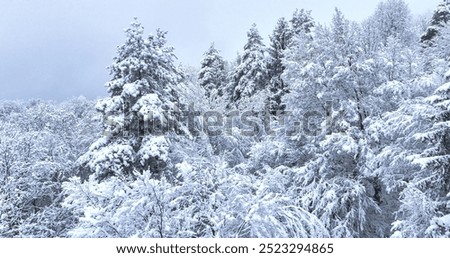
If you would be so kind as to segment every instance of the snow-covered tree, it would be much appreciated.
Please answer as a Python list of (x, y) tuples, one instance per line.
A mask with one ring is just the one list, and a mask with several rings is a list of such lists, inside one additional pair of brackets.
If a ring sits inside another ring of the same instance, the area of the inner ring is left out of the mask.
[(282, 63), (284, 56), (284, 51), (287, 49), (291, 42), (292, 36), (292, 32), (287, 21), (283, 18), (279, 19), (275, 28), (270, 38), (270, 47), (268, 50), (269, 56), (268, 71), (268, 75), (270, 80), (269, 107), (274, 114), (278, 111), (282, 111), (284, 109), (284, 105), (281, 102), (282, 97), (287, 93), (287, 87), (280, 75), (284, 72), (284, 66)]
[[(270, 47), (266, 49), (255, 25), (249, 30), (247, 43), (235, 62), (225, 62), (213, 44), (206, 52), (200, 68), (176, 66), (173, 48), (166, 46), (165, 32), (159, 31), (145, 38), (142, 26), (136, 19), (126, 31), (125, 43), (118, 47), (114, 62), (109, 68), (112, 78), (106, 85), (109, 96), (97, 103), (95, 111), (93, 102), (80, 98), (58, 104), (44, 101), (0, 101), (0, 237), (323, 237), (450, 237), (450, 50), (449, 1), (445, 0), (437, 8), (421, 41), (419, 35), (428, 25), (413, 24), (406, 2), (402, 0), (386, 0), (379, 4), (374, 14), (360, 23), (350, 22), (337, 7), (329, 25), (314, 24), (310, 11), (296, 10), (291, 20), (280, 19), (270, 37)], [(285, 110), (276, 120), (267, 111), (268, 107), (275, 111)], [(224, 112), (221, 119), (217, 113), (204, 113), (212, 108)]]
[(384, 46), (388, 46), (388, 39), (391, 37), (397, 38), (401, 41), (408, 45), (409, 45), (413, 42), (415, 42), (411, 28), (411, 22), (412, 20), (409, 8), (407, 4), (404, 0), (387, 0), (379, 3), (373, 15), (373, 21), (375, 24), (379, 38)]
[(314, 21), (311, 15), (311, 11), (309, 10), (300, 9), (300, 10), (296, 9), (290, 21), (291, 23), (292, 28), (292, 32), (295, 34), (306, 33), (306, 34), (310, 33), (315, 25)]
[[(289, 110), (293, 110), (293, 120), (305, 123), (302, 128), (308, 129), (311, 121), (303, 119), (312, 114), (319, 119), (313, 127), (313, 133), (302, 130), (292, 138), (303, 143), (300, 147), (309, 159), (297, 164), (295, 180), (297, 182), (295, 190), (300, 197), (299, 205), (315, 215), (321, 220), (333, 236), (386, 236), (389, 231), (389, 225), (384, 219), (373, 220), (380, 217), (381, 210), (379, 206), (383, 200), (379, 197), (382, 190), (379, 179), (367, 172), (365, 167), (368, 151), (365, 133), (365, 122), (373, 108), (373, 91), (380, 80), (377, 70), (377, 63), (372, 59), (366, 59), (358, 40), (360, 29), (358, 25), (348, 21), (337, 8), (330, 28), (319, 25), (315, 27), (314, 40), (308, 41), (307, 37), (299, 38), (306, 48), (295, 47), (287, 53), (285, 77), (291, 91), (285, 98)], [(349, 193), (349, 188), (358, 189)]]
[(64, 237), (70, 227), (74, 225), (76, 218), (69, 210), (61, 206), (64, 196), (61, 185), (65, 180), (78, 174), (75, 168), (76, 160), (100, 133), (100, 125), (94, 110), (94, 103), (82, 98), (80, 98), (57, 104), (40, 101), (0, 103), (2, 118), (0, 125), (0, 182), (1, 186), (0, 191), (0, 237)]
[[(361, 126), (367, 111), (365, 99), (372, 85), (365, 84), (370, 80), (365, 81), (370, 74), (370, 62), (365, 63), (361, 56), (362, 54), (356, 39), (356, 26), (345, 19), (340, 11), (336, 9), (331, 28), (316, 26), (314, 41), (305, 36), (298, 38), (293, 47), (286, 52), (286, 69), (283, 75), (285, 81), (289, 86), (290, 93), (285, 98), (288, 108), (293, 111), (295, 116), (300, 119), (307, 112), (317, 112), (324, 116), (328, 113), (326, 102), (332, 100), (340, 105), (340, 113), (345, 113), (349, 122)], [(299, 99), (304, 100), (299, 103)]]
[(143, 28), (136, 19), (126, 31), (126, 39), (125, 44), (119, 46), (117, 56), (110, 68), (112, 78), (106, 85), (110, 96), (98, 102), (97, 108), (102, 114), (104, 118), (104, 136), (94, 143), (86, 154), (80, 158), (81, 167), (89, 173), (94, 173), (99, 180), (114, 175), (130, 176), (136, 171), (151, 170), (157, 177), (169, 164), (168, 156), (170, 141), (166, 136), (173, 132), (181, 132), (181, 125), (178, 112), (179, 99), (176, 88), (181, 76), (174, 65), (173, 49), (166, 46), (165, 33), (158, 30), (156, 34), (144, 39)]
[(442, 27), (446, 25), (450, 20), (450, 1), (446, 0), (443, 0), (438, 6), (434, 12), (434, 13), (429, 23), (429, 25), (424, 33), (421, 37), (420, 41), (426, 45), (431, 45), (433, 44), (433, 40), (438, 34), (441, 28)]
[(314, 22), (311, 16), (311, 11), (307, 11), (303, 9), (300, 10), (296, 9), (289, 24), (284, 18), (279, 19), (270, 39), (271, 44), (268, 50), (269, 55), (268, 72), (270, 81), (269, 92), (269, 107), (272, 113), (275, 114), (279, 111), (283, 111), (285, 109), (285, 105), (282, 101), (282, 99), (289, 90), (287, 84), (281, 76), (285, 70), (285, 66), (283, 63), (285, 57), (285, 53), (288, 48), (293, 46), (297, 47), (300, 42), (298, 38), (305, 37), (309, 37), (314, 26)]
[(226, 84), (226, 78), (225, 63), (223, 59), (220, 55), (218, 50), (214, 47), (213, 43), (209, 48), (204, 54), (204, 58), (201, 63), (201, 67), (198, 76), (199, 84), (204, 88), (206, 92), (206, 96), (210, 101), (212, 103), (216, 103), (224, 96)]
[(231, 100), (231, 106), (235, 105), (239, 108), (248, 108), (255, 105), (255, 102), (259, 102), (260, 105), (265, 105), (260, 103), (265, 101), (264, 96), (258, 96), (264, 93), (268, 84), (267, 65), (265, 54), (266, 50), (261, 37), (254, 23), (247, 34), (248, 40), (244, 47), (244, 52), (242, 55), (242, 59), (240, 63), (234, 70), (232, 74), (230, 86), (233, 90), (233, 94)]
[[(421, 111), (423, 115), (417, 119), (425, 120), (420, 123), (429, 124), (429, 127), (425, 130), (416, 132), (413, 136), (415, 140), (426, 144), (419, 153), (410, 155), (408, 158), (413, 164), (417, 164), (420, 168), (414, 173), (411, 180), (403, 191), (401, 200), (402, 204), (398, 214), (399, 220), (395, 225), (394, 230), (399, 230), (402, 236), (406, 236), (421, 237), (425, 236), (440, 237), (450, 237), (450, 224), (448, 219), (450, 216), (450, 175), (450, 145), (448, 135), (450, 134), (449, 117), (450, 83), (448, 82), (438, 88), (433, 95), (425, 99), (427, 104), (426, 109)], [(426, 209), (418, 209), (412, 207), (417, 205)]]

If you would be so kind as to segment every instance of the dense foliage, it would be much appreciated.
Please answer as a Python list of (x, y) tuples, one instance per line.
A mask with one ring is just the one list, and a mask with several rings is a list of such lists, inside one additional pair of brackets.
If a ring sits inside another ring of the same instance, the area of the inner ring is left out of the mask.
[(315, 23), (310, 11), (297, 9), (290, 19), (278, 19), (267, 48), (254, 23), (251, 27), (243, 51), (235, 63), (226, 62), (212, 43), (198, 69), (176, 67), (173, 49), (167, 45), (165, 32), (159, 31), (146, 37), (142, 25), (135, 19), (126, 33), (125, 43), (119, 47), (110, 69), (111, 79), (106, 85), (109, 96), (96, 103), (80, 98), (61, 103), (2, 101), (0, 107), (0, 237), (450, 237), (450, 26), (450, 2), (444, 1), (437, 7), (426, 29), (420, 30), (403, 0), (387, 0), (380, 3), (372, 15), (361, 23), (351, 22), (337, 7), (329, 25)]

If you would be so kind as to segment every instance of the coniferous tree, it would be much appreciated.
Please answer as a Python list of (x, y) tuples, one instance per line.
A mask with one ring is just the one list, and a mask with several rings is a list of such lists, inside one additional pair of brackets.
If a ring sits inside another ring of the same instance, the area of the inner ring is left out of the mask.
[(301, 33), (306, 33), (306, 34), (310, 33), (315, 25), (314, 26), (314, 21), (311, 15), (311, 10), (307, 10), (301, 9), (300, 10), (296, 9), (291, 20), (290, 20), (292, 28), (292, 32), (297, 35)]
[(144, 39), (143, 28), (136, 19), (126, 31), (127, 37), (125, 43), (118, 48), (118, 54), (110, 68), (113, 79), (106, 84), (110, 97), (100, 101), (97, 105), (97, 109), (101, 112), (104, 118), (104, 136), (91, 146), (88, 152), (80, 158), (81, 165), (89, 173), (94, 173), (98, 179), (115, 175), (130, 176), (136, 171), (150, 170), (156, 175), (163, 171), (168, 164), (169, 138), (160, 134), (179, 130), (181, 126), (176, 113), (178, 100), (176, 85), (181, 77), (173, 63), (174, 57), (172, 48), (166, 46), (165, 33), (158, 30), (156, 34)]
[(450, 20), (450, 1), (446, 0), (443, 0), (443, 2), (439, 4), (434, 13), (429, 24), (429, 26), (421, 37), (421, 42), (427, 45), (432, 45), (433, 43), (433, 39), (437, 36), (439, 32), (441, 27), (445, 26)]
[(204, 88), (206, 92), (206, 96), (213, 103), (217, 102), (219, 98), (223, 97), (225, 89), (226, 80), (225, 63), (223, 59), (220, 55), (218, 50), (214, 46), (212, 43), (211, 45), (204, 55), (204, 58), (201, 63), (201, 68), (198, 74), (198, 78), (200, 86)]
[(282, 62), (284, 57), (284, 51), (287, 49), (291, 42), (292, 36), (292, 32), (287, 21), (283, 18), (278, 20), (278, 21), (275, 29), (270, 37), (270, 47), (268, 51), (270, 59), (268, 65), (268, 75), (270, 79), (269, 106), (270, 110), (274, 115), (278, 111), (284, 110), (284, 106), (281, 102), (282, 98), (288, 91), (286, 84), (281, 77), (282, 73), (283, 73), (285, 68)]
[[(127, 31), (125, 44), (119, 47), (110, 70), (112, 78), (106, 85), (109, 96), (97, 104), (98, 116), (89, 102), (81, 99), (58, 105), (36, 101), (24, 103), (0, 101), (0, 185), (0, 237), (337, 237), (450, 237), (450, 25), (450, 0), (444, 0), (436, 10), (424, 35), (420, 38), (417, 31), (425, 31), (426, 24), (419, 29), (410, 21), (411, 15), (404, 0), (383, 0), (370, 18), (361, 23), (351, 22), (337, 8), (329, 26), (315, 25), (309, 11), (296, 10), (291, 20), (280, 19), (270, 37), (270, 46), (266, 51), (255, 25), (250, 29), (244, 51), (229, 68), (212, 44), (205, 54), (200, 68), (174, 66), (173, 49), (166, 46), (165, 33), (158, 31), (154, 36), (144, 37), (142, 26), (136, 20)], [(271, 132), (248, 136), (244, 132), (257, 119), (244, 121), (233, 109), (225, 120), (205, 121), (206, 116), (189, 118), (189, 129), (181, 119), (177, 106), (183, 107), (194, 102), (199, 111), (236, 107), (242, 111), (259, 111), (267, 105), (274, 111), (286, 109), (283, 118), (269, 121)], [(220, 122), (226, 122), (225, 130), (217, 130)], [(103, 115), (103, 136), (100, 130)]]
[(442, 84), (432, 95), (426, 98), (416, 98), (405, 102), (395, 111), (385, 113), (380, 121), (371, 121), (370, 138), (378, 144), (379, 152), (372, 157), (368, 165), (372, 170), (382, 178), (395, 205), (390, 204), (397, 221), (392, 221), (392, 232), (394, 237), (447, 237), (450, 229), (448, 203), (449, 182), (450, 178), (448, 173), (449, 159), (448, 141), (447, 137), (449, 129), (447, 124), (448, 116), (449, 82)]
[(267, 65), (265, 55), (265, 47), (262, 41), (262, 39), (256, 27), (254, 23), (247, 34), (248, 40), (244, 47), (244, 52), (242, 55), (242, 59), (240, 63), (233, 72), (231, 80), (231, 86), (233, 90), (233, 94), (231, 100), (238, 107), (244, 108), (249, 106), (251, 102), (250, 98), (264, 91), (268, 84)]
[[(450, 136), (450, 128), (449, 124), (450, 118), (450, 82), (447, 82), (438, 88), (433, 95), (424, 100), (428, 105), (425, 110), (420, 111), (424, 114), (421, 119), (425, 120), (420, 123), (426, 123), (430, 125), (425, 131), (415, 133), (412, 137), (421, 143), (425, 143), (424, 148), (418, 154), (410, 155), (409, 160), (420, 167), (413, 175), (412, 179), (402, 193), (400, 210), (399, 215), (399, 221), (396, 225), (396, 229), (402, 233), (402, 236), (425, 237), (423, 236), (440, 237), (450, 237)], [(424, 205), (429, 208), (425, 211), (421, 209), (415, 210), (413, 206), (420, 207)], [(422, 218), (422, 221), (417, 221), (416, 218)], [(402, 218), (401, 214), (407, 216)], [(417, 227), (418, 223), (422, 227)]]

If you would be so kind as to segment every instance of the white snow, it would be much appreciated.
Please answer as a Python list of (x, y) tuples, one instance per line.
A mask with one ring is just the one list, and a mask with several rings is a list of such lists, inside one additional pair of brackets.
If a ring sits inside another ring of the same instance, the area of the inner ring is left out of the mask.
[(140, 89), (139, 91), (140, 86), (138, 84), (132, 83), (128, 83), (123, 86), (123, 92), (124, 96), (130, 96), (137, 97), (140, 93)]

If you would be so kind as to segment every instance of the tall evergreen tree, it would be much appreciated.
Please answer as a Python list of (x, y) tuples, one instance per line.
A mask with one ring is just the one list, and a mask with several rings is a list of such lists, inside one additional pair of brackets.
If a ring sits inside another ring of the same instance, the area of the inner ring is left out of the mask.
[(282, 97), (288, 92), (287, 86), (284, 82), (281, 76), (285, 68), (282, 62), (284, 56), (284, 52), (290, 44), (292, 37), (292, 32), (287, 21), (283, 18), (280, 18), (270, 38), (271, 43), (268, 51), (270, 59), (268, 65), (268, 73), (270, 80), (270, 91), (269, 100), (270, 104), (269, 108), (274, 115), (278, 111), (284, 110), (285, 106), (281, 102)]
[(231, 101), (239, 107), (241, 103), (247, 102), (249, 98), (262, 91), (265, 90), (268, 84), (267, 65), (265, 55), (265, 47), (262, 41), (262, 39), (254, 23), (247, 34), (248, 40), (244, 47), (244, 51), (241, 62), (235, 69), (233, 72), (231, 80), (231, 86), (233, 89), (233, 95)]
[(431, 45), (433, 44), (433, 40), (438, 34), (440, 30), (440, 28), (447, 24), (450, 20), (450, 1), (448, 0), (444, 0), (443, 2), (439, 4), (434, 13), (431, 19), (429, 27), (427, 28), (425, 32), (421, 37), (421, 42), (427, 45)]
[(110, 68), (113, 79), (106, 84), (110, 96), (97, 104), (97, 108), (104, 116), (104, 136), (94, 143), (86, 154), (80, 158), (81, 165), (87, 173), (95, 173), (96, 177), (100, 179), (114, 175), (121, 176), (133, 174), (137, 170), (141, 171), (150, 170), (156, 174), (162, 171), (167, 166), (169, 142), (166, 136), (160, 134), (167, 131), (179, 129), (180, 125), (176, 120), (176, 113), (167, 111), (170, 109), (175, 110), (178, 100), (177, 92), (175, 87), (180, 76), (173, 63), (174, 57), (172, 48), (166, 46), (165, 32), (159, 31), (145, 39), (143, 35), (143, 27), (136, 19), (126, 31), (126, 42), (118, 48), (118, 54)]
[(300, 10), (296, 9), (291, 20), (290, 20), (292, 28), (293, 33), (297, 35), (301, 33), (305, 33), (307, 34), (311, 32), (314, 26), (314, 21), (311, 15), (311, 10), (307, 10), (301, 9)]
[(393, 224), (392, 231), (394, 237), (449, 237), (450, 227), (450, 212), (449, 208), (450, 176), (449, 172), (450, 162), (450, 152), (448, 136), (450, 131), (448, 124), (449, 116), (450, 82), (441, 85), (430, 97), (413, 99), (402, 104), (398, 110), (384, 114), (382, 119), (377, 122), (373, 121), (370, 130), (378, 144), (379, 153), (370, 160), (369, 164), (377, 174), (381, 176), (387, 187), (391, 196), (396, 197), (396, 203), (394, 213), (396, 220)]
[[(429, 214), (422, 214), (431, 218), (428, 229), (424, 232), (413, 232), (419, 236), (423, 233), (427, 236), (438, 237), (450, 237), (450, 128), (449, 124), (450, 120), (450, 82), (447, 82), (438, 88), (433, 95), (425, 100), (430, 104), (429, 109), (425, 111), (424, 122), (430, 122), (430, 127), (424, 132), (420, 132), (414, 135), (414, 138), (427, 144), (420, 154), (410, 156), (413, 164), (419, 164), (421, 168), (415, 175), (409, 186), (404, 192), (403, 204), (400, 208), (407, 214), (412, 211), (409, 202), (415, 198), (409, 194), (413, 195), (418, 193), (422, 200), (428, 200), (431, 209)], [(416, 223), (413, 220), (408, 222)]]
[(207, 98), (214, 102), (216, 102), (218, 98), (224, 95), (226, 79), (225, 64), (224, 60), (220, 55), (218, 50), (215, 48), (213, 42), (204, 55), (204, 58), (201, 63), (201, 68), (198, 74), (199, 85), (205, 89)]

